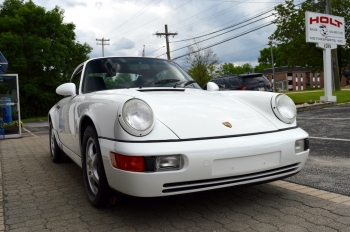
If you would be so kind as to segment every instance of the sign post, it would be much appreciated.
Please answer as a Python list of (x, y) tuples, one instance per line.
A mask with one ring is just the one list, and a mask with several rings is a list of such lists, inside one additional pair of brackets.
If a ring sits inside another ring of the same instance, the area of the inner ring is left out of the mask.
[(336, 102), (336, 96), (332, 96), (332, 80), (331, 49), (336, 49), (338, 45), (345, 45), (346, 42), (345, 37), (345, 25), (344, 18), (336, 16), (330, 15), (311, 12), (305, 12), (305, 20), (306, 38), (306, 42), (315, 43), (317, 47), (323, 49), (324, 76), (324, 88), (325, 96), (321, 96), (320, 100), (327, 101)]

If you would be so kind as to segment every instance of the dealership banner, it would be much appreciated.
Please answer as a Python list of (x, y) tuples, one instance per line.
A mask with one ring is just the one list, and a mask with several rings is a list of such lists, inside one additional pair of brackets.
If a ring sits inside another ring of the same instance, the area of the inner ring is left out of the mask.
[(336, 16), (330, 15), (311, 12), (305, 12), (305, 16), (306, 42), (317, 43), (331, 44), (344, 45), (346, 44), (345, 33), (345, 25), (344, 18)]

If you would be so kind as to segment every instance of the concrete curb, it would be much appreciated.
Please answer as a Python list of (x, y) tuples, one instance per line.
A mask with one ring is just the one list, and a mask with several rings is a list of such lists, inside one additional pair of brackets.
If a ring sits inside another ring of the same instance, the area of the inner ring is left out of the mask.
[(350, 206), (350, 196), (347, 196), (330, 192), (310, 187), (293, 183), (287, 181), (280, 180), (268, 183), (268, 184), (275, 186), (304, 194), (333, 202), (345, 205)]

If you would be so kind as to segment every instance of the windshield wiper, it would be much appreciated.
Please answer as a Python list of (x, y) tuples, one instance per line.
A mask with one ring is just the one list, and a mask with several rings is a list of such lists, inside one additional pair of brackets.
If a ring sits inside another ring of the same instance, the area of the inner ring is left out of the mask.
[(173, 88), (176, 88), (178, 86), (183, 85), (183, 87), (184, 87), (191, 84), (196, 83), (196, 81), (192, 80), (188, 81), (180, 81), (174, 84)]
[(155, 81), (154, 84), (156, 85), (160, 85), (176, 82), (173, 87), (174, 88), (176, 88), (178, 86), (182, 86), (184, 87), (191, 84), (195, 83), (197, 82), (193, 80), (187, 81), (181, 81), (178, 79), (162, 79), (164, 80)]

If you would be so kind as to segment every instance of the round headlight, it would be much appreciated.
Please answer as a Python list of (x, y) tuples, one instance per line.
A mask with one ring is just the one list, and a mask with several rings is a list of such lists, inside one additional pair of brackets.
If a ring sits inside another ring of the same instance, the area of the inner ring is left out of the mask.
[(275, 99), (272, 99), (272, 108), (276, 116), (282, 121), (286, 123), (291, 123), (295, 121), (296, 115), (297, 112), (296, 107), (292, 99), (288, 97), (289, 96), (282, 94), (280, 94), (276, 96)]
[(154, 117), (153, 112), (150, 106), (145, 102), (139, 99), (132, 99), (125, 102), (122, 107), (121, 112), (119, 119), (123, 128), (128, 132), (133, 135), (138, 136), (143, 136), (149, 133), (153, 129), (154, 121)]

